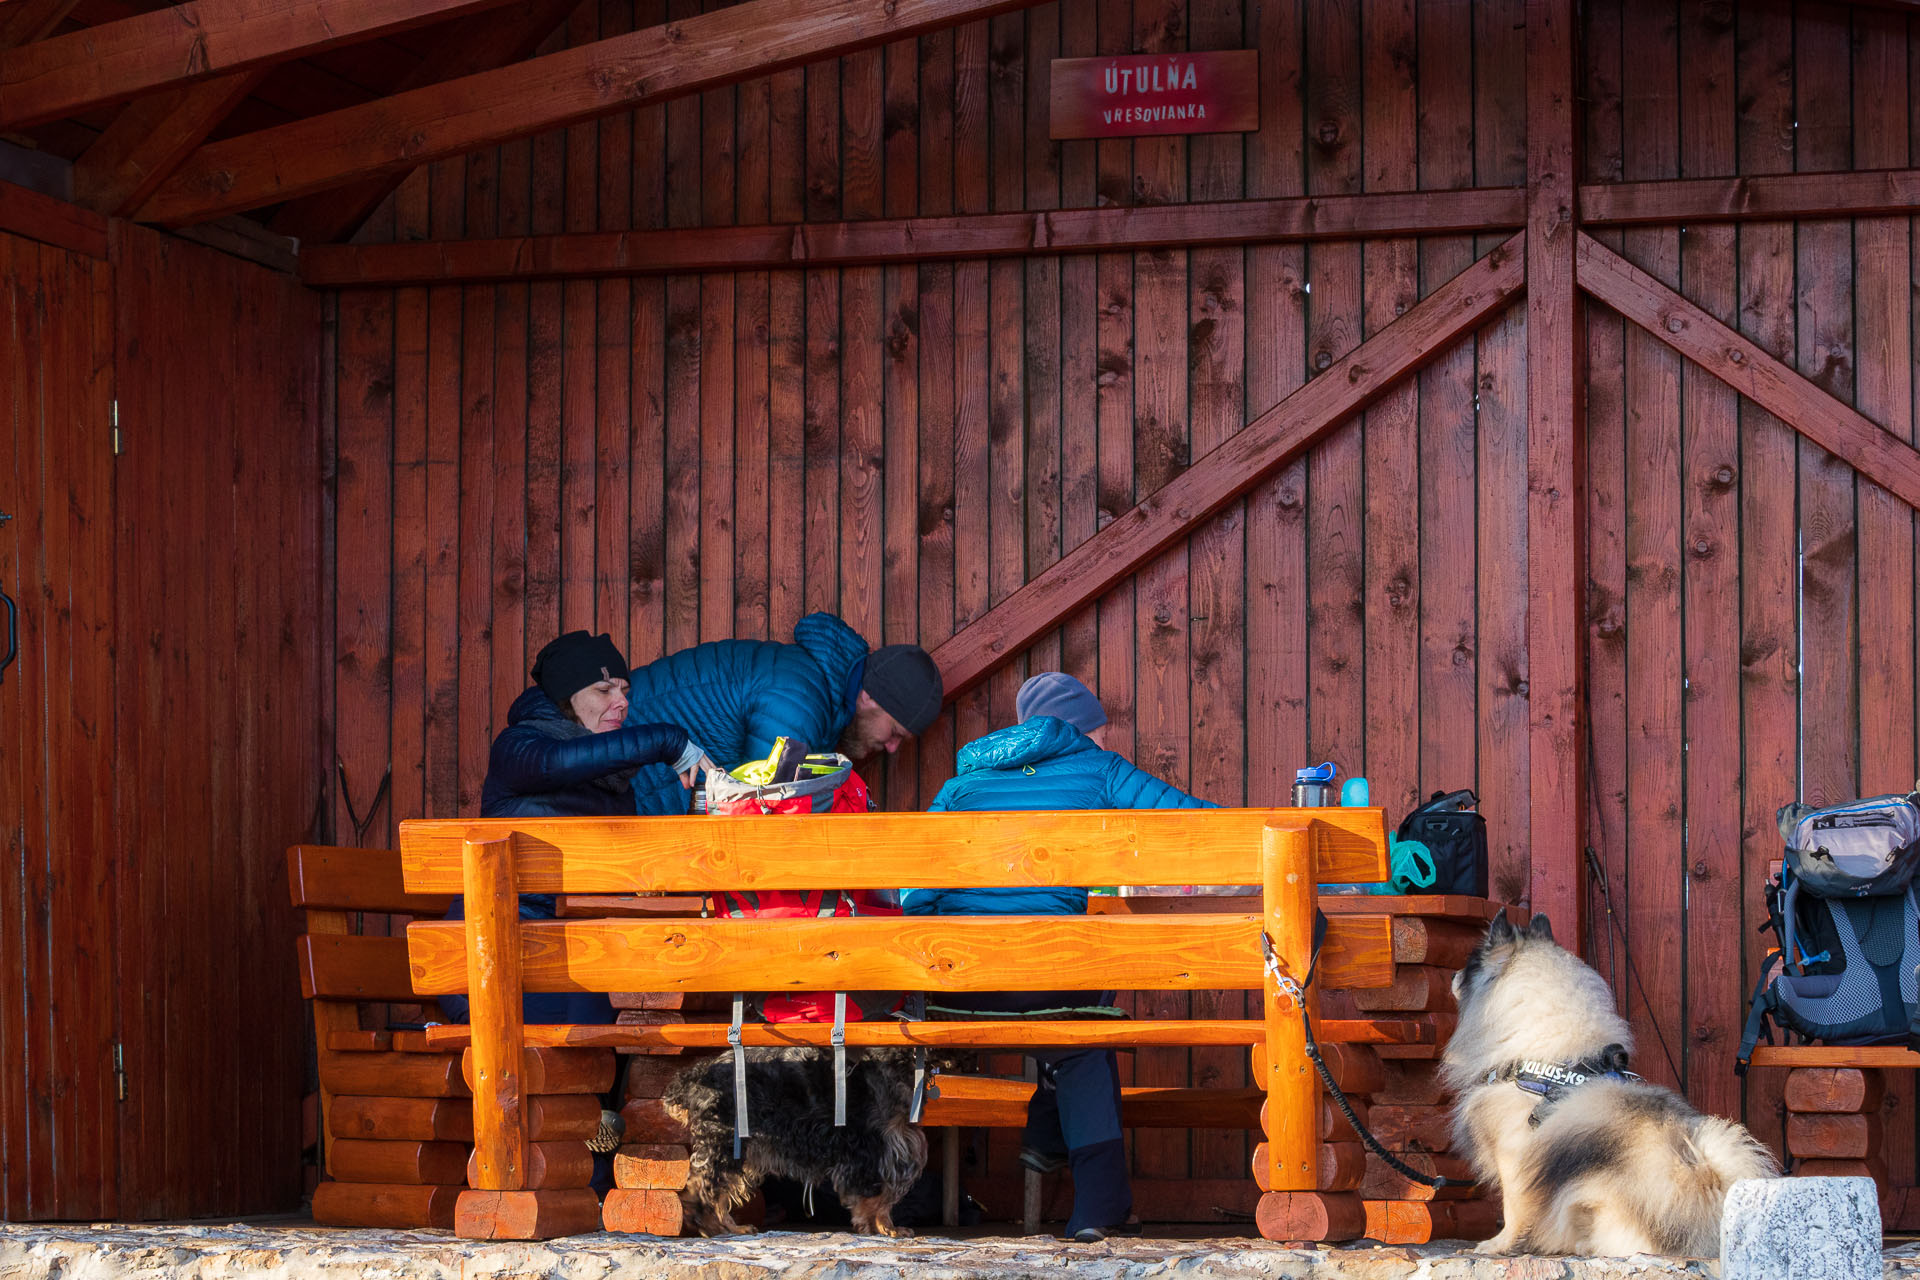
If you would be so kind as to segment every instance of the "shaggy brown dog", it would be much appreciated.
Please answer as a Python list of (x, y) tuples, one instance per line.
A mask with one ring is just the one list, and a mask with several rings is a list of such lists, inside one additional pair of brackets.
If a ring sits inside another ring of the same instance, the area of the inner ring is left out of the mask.
[(746, 1050), (749, 1129), (740, 1160), (733, 1159), (734, 1099), (732, 1053), (698, 1061), (675, 1078), (662, 1098), (668, 1110), (685, 1123), (690, 1133), (691, 1171), (681, 1200), (702, 1235), (748, 1232), (731, 1215), (769, 1175), (791, 1178), (809, 1187), (826, 1183), (850, 1211), (855, 1232), (910, 1237), (912, 1230), (893, 1224), (890, 1213), (926, 1167), (927, 1147), (923, 1132), (908, 1121), (912, 1090), (912, 1053), (903, 1049), (852, 1050), (848, 1056), (846, 1126), (834, 1127), (832, 1057), (830, 1051), (804, 1048), (751, 1048)]

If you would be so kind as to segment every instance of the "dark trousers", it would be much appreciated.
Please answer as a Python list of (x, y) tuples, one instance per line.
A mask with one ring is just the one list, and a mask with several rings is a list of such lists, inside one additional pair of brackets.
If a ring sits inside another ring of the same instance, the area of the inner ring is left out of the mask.
[[(1075, 1200), (1065, 1232), (1069, 1236), (1086, 1227), (1116, 1227), (1125, 1221), (1133, 1205), (1121, 1124), (1121, 1092), (1115, 1052), (1108, 1050), (1042, 1051), (1031, 1053), (1041, 1067), (1040, 1080), (1028, 1111), (1022, 1143), (1051, 1155), (1066, 1154), (1074, 1180)], [(994, 1012), (1022, 1012), (1089, 1004), (1087, 992), (1013, 992), (955, 995), (941, 1002), (951, 1007), (965, 1007)]]

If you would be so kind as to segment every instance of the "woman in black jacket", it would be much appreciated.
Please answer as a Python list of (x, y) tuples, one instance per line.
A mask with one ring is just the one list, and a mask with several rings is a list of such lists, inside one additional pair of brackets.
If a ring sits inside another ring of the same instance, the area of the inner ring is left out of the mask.
[(508, 725), (494, 741), (482, 794), (482, 816), (619, 816), (637, 813), (630, 779), (644, 765), (667, 762), (690, 788), (706, 755), (679, 726), (665, 724), (623, 725), (628, 705), (628, 665), (608, 636), (574, 630), (543, 647), (531, 671), (534, 685), (517, 697), (508, 712)]
[[(622, 727), (627, 707), (628, 665), (608, 634), (592, 635), (583, 630), (566, 633), (542, 648), (532, 669), (533, 686), (514, 699), (506, 727), (494, 741), (482, 794), (483, 817), (633, 816), (637, 809), (630, 778), (644, 765), (667, 762), (689, 787), (708, 758), (680, 727), (661, 723)], [(545, 993), (524, 996), (526, 1023), (609, 1024), (617, 1016), (606, 996), (598, 993)], [(551, 895), (520, 895), (521, 919), (553, 919), (556, 913)], [(444, 995), (438, 1003), (451, 1021), (467, 1022), (467, 998)], [(456, 898), (446, 919), (463, 919), (463, 900)]]

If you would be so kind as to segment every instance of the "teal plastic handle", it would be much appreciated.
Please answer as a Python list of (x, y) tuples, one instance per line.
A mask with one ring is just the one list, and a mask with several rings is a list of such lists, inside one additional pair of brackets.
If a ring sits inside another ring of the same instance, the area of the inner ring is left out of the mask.
[(1423, 842), (1415, 840), (1402, 840), (1390, 835), (1390, 851), (1391, 883), (1396, 892), (1407, 893), (1431, 887), (1437, 880), (1437, 866), (1430, 849)]

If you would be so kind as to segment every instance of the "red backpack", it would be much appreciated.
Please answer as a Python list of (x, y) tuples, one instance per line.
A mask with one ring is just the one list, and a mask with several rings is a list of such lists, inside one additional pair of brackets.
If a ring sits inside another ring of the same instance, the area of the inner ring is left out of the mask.
[[(807, 753), (804, 745), (780, 738), (768, 760), (753, 762), (731, 773), (711, 772), (706, 785), (706, 811), (722, 815), (837, 813), (867, 813), (873, 808), (867, 785), (846, 757), (833, 753)], [(899, 905), (884, 902), (873, 890), (745, 890), (714, 895), (719, 912), (731, 918), (821, 918), (902, 914)], [(762, 1012), (767, 1022), (833, 1022), (834, 997), (832, 992), (802, 992), (767, 997)], [(860, 1004), (849, 999), (847, 1021), (862, 1021)]]

